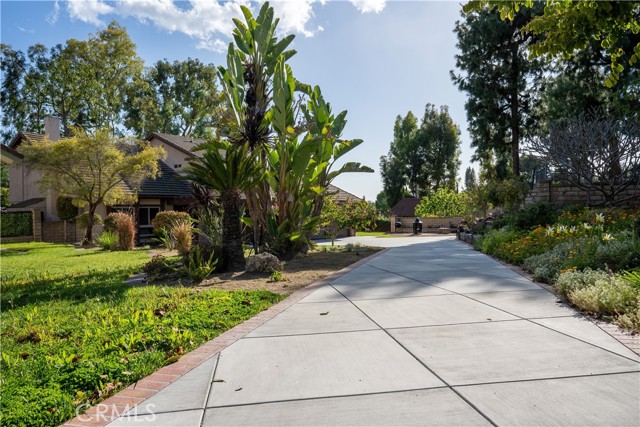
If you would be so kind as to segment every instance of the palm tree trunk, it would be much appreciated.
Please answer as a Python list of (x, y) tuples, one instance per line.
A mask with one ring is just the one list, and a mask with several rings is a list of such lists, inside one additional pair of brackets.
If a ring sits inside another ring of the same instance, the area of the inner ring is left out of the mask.
[(240, 220), (240, 198), (238, 192), (234, 190), (226, 190), (221, 193), (221, 199), (223, 206), (223, 221), (222, 248), (223, 266), (226, 271), (242, 271), (245, 266), (244, 252), (242, 245), (242, 238)]

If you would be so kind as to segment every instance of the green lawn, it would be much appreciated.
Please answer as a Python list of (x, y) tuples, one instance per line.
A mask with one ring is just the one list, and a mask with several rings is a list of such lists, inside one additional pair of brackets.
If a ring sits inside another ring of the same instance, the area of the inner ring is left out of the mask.
[(368, 232), (359, 231), (355, 234), (358, 236), (371, 236), (381, 238), (382, 238), (408, 237), (406, 233), (400, 233), (380, 232), (378, 231)]
[(150, 259), (144, 250), (128, 252), (107, 252), (99, 250), (77, 250), (70, 246), (41, 243), (21, 244), (3, 244), (0, 253), (0, 269), (2, 292), (0, 297), (1, 347), (0, 376), (0, 426), (57, 425), (74, 416), (76, 407), (87, 402), (96, 403), (113, 393), (175, 360), (181, 355), (258, 313), (284, 297), (265, 291), (246, 292), (242, 291), (198, 290), (186, 287), (129, 287), (122, 282)]

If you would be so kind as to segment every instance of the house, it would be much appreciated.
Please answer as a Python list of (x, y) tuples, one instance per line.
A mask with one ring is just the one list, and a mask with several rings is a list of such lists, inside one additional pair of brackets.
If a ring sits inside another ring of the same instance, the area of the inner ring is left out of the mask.
[(390, 217), (391, 233), (411, 230), (412, 224), (415, 219), (415, 210), (421, 199), (412, 197), (407, 197), (402, 199), (389, 210)]
[[(2, 144), (2, 163), (9, 166), (9, 199), (12, 204), (7, 208), (7, 212), (31, 211), (34, 223), (32, 240), (41, 240), (53, 242), (77, 241), (82, 238), (83, 232), (65, 221), (61, 221), (58, 215), (56, 204), (59, 194), (56, 190), (41, 191), (38, 184), (42, 174), (36, 170), (30, 170), (20, 162), (22, 156), (19, 151), (20, 144), (43, 140), (46, 135), (50, 141), (60, 140), (60, 119), (48, 116), (45, 120), (45, 133), (18, 132), (7, 147)], [(151, 222), (159, 212), (169, 210), (185, 211), (189, 209), (194, 200), (192, 196), (190, 183), (180, 178), (180, 174), (190, 159), (200, 155), (192, 150), (198, 145), (206, 141), (202, 139), (154, 132), (145, 139), (151, 146), (163, 148), (167, 154), (165, 161), (159, 161), (160, 173), (157, 178), (144, 180), (137, 192), (137, 201), (134, 205), (98, 206), (96, 213), (103, 217), (114, 211), (129, 211), (135, 213), (138, 239), (143, 240), (153, 234)], [(328, 194), (334, 195), (340, 204), (350, 199), (362, 200), (356, 196), (329, 184)], [(93, 228), (96, 234), (101, 233), (101, 227), (97, 226)], [(133, 193), (133, 188), (127, 188), (129, 192)]]
[[(55, 241), (79, 241), (83, 231), (69, 226), (58, 217), (56, 203), (59, 193), (55, 190), (40, 191), (38, 183), (43, 174), (36, 170), (30, 170), (19, 161), (23, 158), (19, 151), (19, 145), (33, 141), (42, 141), (46, 135), (50, 141), (60, 140), (60, 119), (48, 116), (45, 120), (45, 133), (18, 132), (8, 146), (2, 145), (2, 164), (9, 165), (9, 198), (11, 205), (7, 208), (7, 212), (30, 211), (34, 213), (34, 223), (41, 220), (42, 224), (34, 225), (34, 230), (40, 230), (41, 236), (33, 235), (33, 240)], [(166, 161), (159, 161), (160, 173), (156, 179), (145, 179), (137, 192), (138, 200), (134, 206), (99, 206), (96, 213), (103, 218), (112, 211), (123, 210), (133, 211), (138, 225), (138, 235), (143, 238), (152, 235), (151, 222), (157, 213), (164, 210), (187, 210), (192, 202), (190, 183), (180, 179), (180, 169), (187, 165), (187, 160), (197, 155), (191, 149), (205, 140), (153, 132), (146, 140), (150, 145), (163, 147), (167, 153)], [(102, 229), (96, 226), (95, 233), (99, 233)]]

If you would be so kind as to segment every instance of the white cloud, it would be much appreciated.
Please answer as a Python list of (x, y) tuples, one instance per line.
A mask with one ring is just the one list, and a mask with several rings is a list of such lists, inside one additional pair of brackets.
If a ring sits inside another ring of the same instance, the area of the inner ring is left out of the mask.
[(60, 9), (59, 1), (57, 0), (54, 3), (53, 9), (49, 15), (47, 15), (46, 20), (48, 23), (52, 25), (56, 23), (58, 19), (59, 15)]
[(222, 3), (208, 0), (190, 0), (190, 8), (184, 9), (178, 8), (172, 0), (120, 0), (117, 5), (117, 13), (124, 17), (133, 17), (142, 22), (150, 22), (160, 28), (172, 32), (181, 32), (199, 41), (197, 47), (217, 51), (224, 50), (226, 43), (220, 40), (219, 36), (230, 37), (233, 29), (232, 17), (238, 18), (242, 16), (240, 6), (244, 2), (236, 0)]
[(19, 26), (17, 26), (17, 29), (22, 32), (29, 33), (35, 33), (35, 30), (31, 29), (27, 29), (23, 27)]
[(70, 17), (84, 22), (90, 23), (97, 26), (103, 25), (103, 23), (98, 16), (102, 15), (112, 13), (116, 10), (113, 7), (99, 0), (69, 0), (67, 7)]
[(386, 4), (386, 0), (348, 0), (362, 13), (369, 13), (373, 12), (377, 14), (383, 11)]
[(311, 37), (319, 31), (322, 31), (322, 27), (317, 27), (313, 29), (308, 28), (308, 24), (314, 16), (313, 9), (313, 4), (317, 2), (316, 0), (278, 0), (271, 3), (274, 8), (275, 16), (280, 18), (278, 30), (284, 33), (296, 33), (301, 34), (307, 37)]
[[(101, 15), (113, 14), (122, 17), (130, 17), (144, 23), (149, 23), (169, 32), (180, 32), (196, 40), (198, 48), (216, 51), (224, 51), (231, 37), (234, 26), (231, 18), (243, 18), (239, 5), (247, 5), (256, 14), (261, 4), (247, 0), (230, 0), (226, 1), (206, 0), (191, 0), (180, 2), (180, 8), (174, 0), (118, 0), (114, 2), (103, 0), (69, 0), (67, 8), (71, 18), (99, 26), (103, 25)], [(279, 32), (301, 34), (309, 38), (324, 29), (321, 25), (312, 25), (315, 4), (324, 5), (327, 0), (275, 0), (271, 3), (274, 8), (276, 17), (280, 18)], [(361, 13), (380, 12), (385, 8), (385, 0), (349, 0)], [(47, 18), (50, 23), (56, 23), (59, 9), (58, 1), (56, 1), (53, 13)]]

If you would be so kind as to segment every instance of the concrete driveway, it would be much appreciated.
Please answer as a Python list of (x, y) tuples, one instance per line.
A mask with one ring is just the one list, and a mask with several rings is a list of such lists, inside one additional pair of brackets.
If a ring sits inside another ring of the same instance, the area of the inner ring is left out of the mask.
[(561, 303), (552, 294), (494, 260), (451, 238), (407, 238), (378, 240), (416, 243), (391, 249), (320, 288), (204, 362), (139, 405), (127, 415), (115, 420), (109, 426), (283, 426), (404, 425), (427, 426), (499, 425), (640, 426), (640, 358), (595, 325)]

